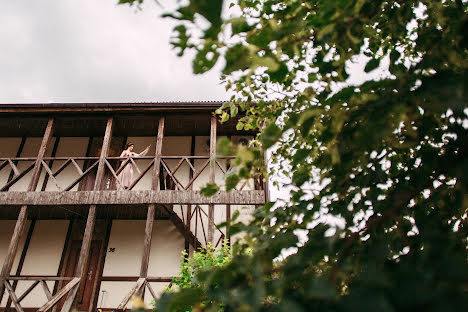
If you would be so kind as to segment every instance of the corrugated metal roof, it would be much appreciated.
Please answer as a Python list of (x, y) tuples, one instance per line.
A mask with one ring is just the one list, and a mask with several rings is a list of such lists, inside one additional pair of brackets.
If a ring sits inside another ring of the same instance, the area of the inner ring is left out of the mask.
[(65, 103), (29, 103), (19, 104), (11, 103), (0, 104), (0, 114), (19, 113), (56, 113), (79, 112), (114, 112), (129, 113), (133, 112), (160, 111), (184, 112), (191, 111), (213, 111), (222, 105), (224, 101), (180, 101), (176, 102), (131, 102), (95, 103), (91, 102)]
[(89, 102), (58, 103), (6, 103), (0, 104), (0, 108), (38, 108), (42, 107), (53, 108), (57, 108), (61, 107), (68, 108), (102, 108), (109, 107), (107, 108), (116, 107), (165, 107), (169, 106), (188, 107), (209, 107), (223, 105), (221, 104), (227, 101), (169, 101), (165, 102), (95, 102), (97, 103)]

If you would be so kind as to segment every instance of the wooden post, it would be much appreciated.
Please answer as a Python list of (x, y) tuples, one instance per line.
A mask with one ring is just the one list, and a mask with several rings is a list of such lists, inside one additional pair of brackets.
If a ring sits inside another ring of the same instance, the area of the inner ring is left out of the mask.
[[(52, 151), (51, 156), (51, 157), (55, 157), (58, 147), (60, 141), (60, 137), (56, 137)], [(45, 175), (44, 180), (42, 184), (41, 191), (45, 191), (48, 183), (49, 177), (49, 175)], [(49, 160), (48, 165), (51, 170), (54, 162), (53, 160)]]
[[(19, 242), (27, 220), (27, 206), (23, 205), (21, 208), (10, 243), (0, 274), (0, 298), (3, 298), (5, 283), (4, 283), (6, 278), (9, 274), (15, 258)], [(45, 130), (43, 138), (38, 154), (33, 171), (30, 183), (28, 187), (28, 191), (34, 191), (36, 188), (39, 180), (41, 167), (41, 163), (45, 154), (47, 146), (52, 136), (54, 123), (53, 117), (49, 120)]]
[(30, 183), (28, 189), (28, 191), (35, 191), (39, 180), (42, 166), (41, 165), (44, 156), (46, 152), (47, 147), (52, 137), (54, 124), (54, 120), (51, 118), (48, 122), (38, 154), (33, 171)]
[[(66, 312), (71, 311), (81, 282), (87, 273), (83, 270), (88, 260), (89, 252), (92, 238), (92, 234), (94, 230), (95, 221), (96, 217), (96, 205), (91, 205), (89, 210), (84, 234), (82, 244), (80, 251), (79, 258), (76, 271), (75, 272), (75, 276), (79, 281), (74, 287), (70, 288), (67, 298), (64, 303), (62, 307), (62, 312)], [(57, 301), (60, 299), (59, 297)]]
[[(217, 121), (215, 116), (211, 116), (210, 139), (210, 168), (209, 183), (215, 183), (215, 174), (216, 164), (215, 160), (216, 154), (216, 145), (217, 125)], [(208, 214), (208, 243), (213, 243), (214, 233), (214, 205), (210, 204)]]
[(0, 274), (0, 298), (3, 298), (4, 292), (4, 283), (11, 270), (21, 236), (24, 230), (25, 225), (27, 220), (27, 206), (22, 206), (17, 220), (11, 240), (9, 246), (8, 251), (3, 264), (2, 270)]
[[(74, 219), (70, 219), (64, 244), (58, 270), (57, 271), (57, 276), (63, 277), (66, 269), (65, 262), (68, 257), (70, 251), (69, 244), (72, 232), (74, 221)], [(57, 294), (58, 290), (62, 288), (64, 281), (57, 281), (54, 285), (53, 291), (53, 295)], [(58, 306), (54, 306), (51, 311), (56, 312)]]
[[(21, 157), (21, 154), (23, 150), (26, 141), (26, 137), (24, 135), (22, 138), (17, 152), (16, 155), (17, 158)], [(10, 171), (10, 173), (7, 182), (9, 182), (13, 179), (14, 175), (15, 171), (14, 173), (13, 167)], [(14, 165), (17, 165), (18, 163), (18, 161), (13, 161)], [(9, 187), (7, 187), (5, 191), (8, 191), (9, 189)]]
[(265, 168), (266, 176), (261, 177), (263, 178), (262, 184), (263, 182), (263, 189), (265, 196), (265, 202), (266, 204), (269, 200), (270, 199), (268, 177), (268, 164), (267, 151), (262, 151), (263, 164)]
[(148, 272), (149, 260), (151, 245), (153, 226), (155, 214), (155, 204), (150, 204), (148, 207), (147, 217), (146, 222), (145, 233), (143, 253), (142, 257), (140, 273), (140, 277), (145, 278), (147, 277)]
[(158, 130), (156, 143), (155, 154), (153, 171), (152, 180), (152, 189), (154, 190), (158, 190), (159, 188), (159, 181), (160, 167), (162, 148), (164, 132), (165, 122), (165, 117), (161, 116), (159, 120), (158, 126)]
[[(29, 247), (30, 241), (35, 227), (36, 221), (37, 220), (32, 220), (30, 224), (26, 238), (24, 245), (19, 261), (16, 271), (15, 275), (20, 276)], [(10, 307), (12, 302), (11, 298), (9, 298), (6, 305), (6, 309), (7, 311)], [(12, 287), (13, 291), (15, 291), (17, 287), (17, 285), (19, 281), (15, 280), (13, 283)]]
[(96, 311), (97, 308), (101, 308), (102, 307), (97, 307), (99, 298), (99, 293), (102, 281), (102, 276), (106, 257), (107, 253), (108, 245), (112, 227), (112, 219), (111, 219), (107, 221), (107, 228), (103, 244), (100, 253), (100, 259), (98, 265), (98, 270), (97, 274), (98, 278), (97, 282), (95, 283), (96, 287), (94, 289), (93, 299), (87, 312), (91, 312)]
[(107, 156), (111, 141), (113, 128), (113, 118), (111, 117), (109, 118), (108, 118), (102, 147), (99, 162), (94, 188), (95, 191), (100, 190), (106, 167), (105, 163), (105, 159)]
[[(62, 312), (67, 312), (71, 311), (81, 282), (86, 278), (86, 273), (84, 270), (88, 261), (90, 248), (96, 219), (96, 205), (91, 205), (89, 209), (85, 230), (79, 256), (77, 267), (75, 271), (75, 277), (79, 278), (80, 282), (70, 290), (66, 299), (62, 307)], [(105, 169), (105, 160), (107, 156), (112, 136), (113, 124), (113, 119), (111, 116), (107, 121), (107, 122), (99, 163), (98, 171), (97, 171), (94, 189), (96, 191), (100, 190)]]
[[(192, 205), (190, 204), (188, 205), (187, 206), (187, 211), (186, 226), (189, 231), (190, 231), (191, 227), (191, 223)], [(193, 156), (195, 155), (195, 143), (196, 137), (192, 135), (191, 140), (191, 148), (190, 155)], [(190, 245), (189, 241), (185, 238), (185, 250), (187, 254), (187, 256), (184, 261), (188, 261), (188, 257), (190, 250)], [(193, 172), (192, 168), (189, 168), (189, 181), (191, 181), (193, 177), (194, 172)], [(194, 158), (190, 159), (190, 163), (194, 169), (195, 167), (195, 163)], [(193, 188), (193, 182), (188, 189), (192, 190)]]

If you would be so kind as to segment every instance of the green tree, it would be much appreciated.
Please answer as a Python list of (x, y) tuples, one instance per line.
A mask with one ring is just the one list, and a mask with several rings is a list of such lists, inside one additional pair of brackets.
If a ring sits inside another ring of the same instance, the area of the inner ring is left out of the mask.
[[(211, 300), (204, 310), (246, 311), (462, 311), (468, 304), (468, 260), (467, 246), (468, 110), (467, 106), (468, 30), (467, 2), (460, 0), (335, 0), (244, 0), (228, 1), (189, 0), (167, 16), (180, 20), (172, 43), (181, 56), (187, 49), (195, 51), (193, 69), (195, 73), (207, 72), (218, 62), (224, 62), (223, 77), (227, 87), (236, 93), (218, 112), (224, 122), (242, 111), (238, 129), (260, 128), (259, 141), (264, 149), (273, 147), (273, 175), (283, 174), (290, 178), (292, 190), (291, 201), (270, 203), (257, 210), (250, 225), (231, 225), (231, 232), (244, 231), (247, 238), (237, 248), (231, 263), (200, 276), (204, 281), (204, 292)], [(254, 161), (260, 153), (254, 148), (238, 158), (239, 171), (230, 177), (232, 184), (257, 174)], [(352, 65), (357, 59), (365, 60), (364, 72), (374, 74), (381, 71), (382, 75), (374, 79), (350, 77)], [(290, 247), (297, 248), (297, 252), (284, 259), (279, 267), (274, 267), (275, 261)], [(343, 227), (331, 226), (329, 219), (342, 219)], [(298, 235), (302, 233), (305, 239), (299, 242)]]
[[(214, 268), (225, 266), (231, 259), (230, 247), (226, 239), (221, 248), (215, 248), (210, 244), (206, 247), (193, 252), (192, 256), (189, 256), (185, 250), (181, 254), (182, 259), (178, 276), (174, 278), (170, 286), (166, 289), (166, 293), (164, 299), (154, 303), (155, 311), (166, 310), (191, 311), (197, 304), (202, 307), (209, 304), (209, 300), (203, 291), (206, 286), (204, 280), (199, 280), (198, 276), (204, 272)], [(205, 297), (205, 302), (199, 299)]]

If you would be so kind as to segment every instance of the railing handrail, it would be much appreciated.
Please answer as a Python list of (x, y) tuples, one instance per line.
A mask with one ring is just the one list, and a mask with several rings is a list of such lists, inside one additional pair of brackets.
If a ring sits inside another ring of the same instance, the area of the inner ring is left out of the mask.
[[(97, 156), (92, 157), (78, 156), (62, 156), (60, 157), (44, 157), (43, 159), (44, 161), (57, 160), (66, 160), (70, 159), (77, 160), (97, 160), (100, 158)], [(189, 159), (209, 159), (210, 157), (209, 155), (201, 156), (193, 156), (187, 155), (189, 156), (161, 156), (162, 159), (180, 159), (184, 158)], [(0, 161), (6, 161), (10, 160), (15, 161), (34, 161), (38, 159), (35, 157), (0, 157)], [(125, 160), (129, 158), (138, 159), (154, 159), (154, 156), (145, 156), (125, 157), (121, 157), (114, 156), (110, 157), (106, 157), (106, 159), (111, 160)], [(236, 156), (217, 156), (217, 159), (234, 159)]]
[[(69, 157), (64, 156), (62, 157), (44, 157), (43, 159), (44, 161), (55, 160), (66, 160), (70, 159), (79, 160), (97, 160), (100, 158), (98, 157), (86, 157), (76, 156), (78, 157), (73, 156), (69, 156)], [(10, 160), (15, 161), (35, 161), (38, 159), (35, 157), (2, 157), (1, 159), (0, 157), (0, 161), (6, 161)]]

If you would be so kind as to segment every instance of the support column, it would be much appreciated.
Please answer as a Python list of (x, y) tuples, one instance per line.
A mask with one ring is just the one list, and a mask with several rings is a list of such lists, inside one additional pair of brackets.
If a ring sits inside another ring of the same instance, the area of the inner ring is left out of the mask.
[(140, 278), (147, 278), (148, 272), (149, 260), (151, 244), (153, 227), (155, 215), (155, 204), (149, 204), (148, 208), (145, 231), (144, 245), (142, 258), (140, 272)]
[(159, 180), (160, 168), (162, 149), (163, 140), (165, 123), (165, 118), (166, 117), (162, 116), (159, 119), (158, 126), (158, 130), (156, 142), (155, 153), (153, 172), (152, 179), (152, 189), (155, 190), (159, 190)]
[[(155, 214), (155, 204), (150, 204), (148, 208), (145, 231), (144, 245), (142, 258), (140, 272), (140, 277), (146, 279), (148, 272), (149, 260), (151, 244), (153, 227)], [(158, 130), (155, 151), (155, 155), (153, 173), (152, 189), (157, 190), (159, 186), (159, 177), (160, 165), (164, 132), (165, 121), (165, 117), (161, 116), (158, 123)]]
[[(36, 220), (32, 220), (30, 224), (26, 238), (24, 245), (15, 274), (15, 275), (20, 276), (29, 247), (32, 235), (34, 231)], [(7, 302), (5, 310), (6, 308), (7, 311), (10, 307), (12, 302), (11, 297), (10, 297)], [(12, 288), (15, 292), (17, 285), (19, 281), (17, 280), (16, 280), (14, 281), (13, 282)]]
[[(186, 227), (190, 232), (191, 226), (192, 204), (188, 204), (190, 205), (187, 205), (187, 210)], [(195, 145), (196, 137), (192, 135), (191, 140), (191, 148), (190, 155), (193, 156), (195, 155)], [(184, 261), (188, 261), (188, 256), (190, 252), (190, 245), (189, 241), (185, 238), (185, 250), (187, 254), (187, 256)], [(190, 169), (189, 167), (189, 181), (191, 181), (193, 177), (194, 172), (191, 167)], [(190, 159), (190, 163), (193, 168), (195, 168), (195, 163), (194, 158)], [(193, 188), (193, 182), (190, 186), (190, 190), (194, 189)], [(194, 250), (198, 249), (195, 245)]]
[(106, 129), (102, 147), (96, 177), (94, 188), (95, 191), (100, 190), (102, 181), (106, 167), (105, 163), (105, 159), (107, 156), (111, 141), (113, 128), (113, 119), (111, 116), (107, 121)]
[[(4, 290), (4, 283), (6, 278), (9, 274), (15, 258), (19, 242), (24, 230), (27, 219), (27, 205), (22, 205), (15, 227), (4, 262), (0, 274), (0, 299), (3, 298)], [(54, 119), (52, 118), (48, 121), (35, 164), (30, 183), (28, 187), (28, 191), (35, 191), (40, 177), (41, 163), (45, 154), (48, 145), (52, 137), (54, 125)]]
[[(210, 168), (209, 183), (215, 183), (215, 174), (216, 164), (215, 160), (216, 154), (216, 146), (217, 124), (217, 120), (215, 116), (211, 116), (210, 139)], [(214, 205), (210, 203), (208, 214), (208, 243), (213, 243), (214, 235)]]
[[(76, 270), (75, 271), (75, 277), (80, 279), (80, 283), (76, 284), (69, 292), (67, 298), (62, 307), (62, 312), (67, 312), (71, 311), (81, 282), (87, 277), (87, 273), (84, 269), (88, 262), (90, 247), (96, 219), (96, 205), (91, 205), (89, 209), (86, 225)], [(112, 137), (113, 125), (113, 117), (108, 118), (100, 156), (98, 169), (95, 182), (94, 189), (96, 191), (100, 190), (105, 170), (105, 159), (107, 156)], [(55, 297), (50, 301), (61, 299)]]
[[(136, 284), (124, 298), (117, 308), (119, 310), (125, 310), (129, 300), (134, 295), (144, 297), (144, 291), (147, 284), (151, 291), (151, 288), (147, 281), (151, 244), (156, 205), (151, 203), (148, 208), (145, 230), (144, 244), (139, 278)], [(158, 124), (158, 130), (156, 142), (154, 164), (152, 178), (152, 190), (159, 190), (159, 179), (162, 148), (164, 134), (165, 116), (160, 116)]]
[(28, 191), (35, 191), (37, 187), (39, 180), (41, 172), (41, 168), (42, 168), (41, 164), (46, 152), (47, 146), (48, 146), (53, 134), (54, 126), (54, 121), (51, 117), (48, 122), (38, 154), (37, 158), (36, 159), (35, 165), (31, 179), (28, 189)]

